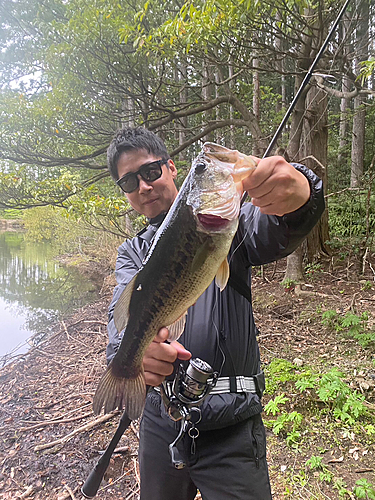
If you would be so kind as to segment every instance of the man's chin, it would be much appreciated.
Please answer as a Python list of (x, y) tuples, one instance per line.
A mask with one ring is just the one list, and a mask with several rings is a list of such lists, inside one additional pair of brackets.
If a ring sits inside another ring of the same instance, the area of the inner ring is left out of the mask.
[(145, 205), (143, 210), (143, 214), (148, 218), (151, 219), (158, 216), (163, 210), (159, 203), (156, 200), (156, 202), (149, 204)]

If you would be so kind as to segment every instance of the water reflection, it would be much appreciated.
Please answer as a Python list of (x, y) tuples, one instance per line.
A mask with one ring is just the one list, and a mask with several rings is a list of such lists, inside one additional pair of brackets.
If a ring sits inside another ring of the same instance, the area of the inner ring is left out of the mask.
[[(88, 303), (96, 294), (96, 287), (73, 270), (62, 267), (53, 258), (50, 244), (43, 243), (35, 243), (25, 242), (23, 233), (7, 231), (0, 233), (0, 355), (7, 353), (34, 333), (42, 333), (48, 323), (59, 315)], [(22, 348), (19, 352), (24, 352), (28, 346)]]

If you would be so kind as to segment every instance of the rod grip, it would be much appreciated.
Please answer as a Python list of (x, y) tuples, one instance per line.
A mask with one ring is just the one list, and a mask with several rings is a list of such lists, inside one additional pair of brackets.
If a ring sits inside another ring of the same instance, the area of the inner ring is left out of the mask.
[(116, 432), (104, 453), (95, 466), (87, 478), (81, 489), (81, 493), (87, 498), (94, 498), (96, 495), (104, 475), (108, 467), (112, 454), (116, 447), (124, 432), (131, 423), (131, 419), (127, 415), (125, 411), (121, 418)]

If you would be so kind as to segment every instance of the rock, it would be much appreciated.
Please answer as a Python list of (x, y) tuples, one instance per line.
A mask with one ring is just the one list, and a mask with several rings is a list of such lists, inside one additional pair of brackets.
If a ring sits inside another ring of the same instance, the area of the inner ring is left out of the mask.
[(299, 367), (302, 367), (304, 363), (302, 359), (298, 358), (294, 358), (293, 363), (295, 365)]

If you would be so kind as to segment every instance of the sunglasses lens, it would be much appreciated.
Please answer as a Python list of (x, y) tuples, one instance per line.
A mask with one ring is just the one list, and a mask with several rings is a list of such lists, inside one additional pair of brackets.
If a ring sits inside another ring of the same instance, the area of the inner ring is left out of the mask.
[(138, 180), (136, 174), (128, 174), (119, 184), (120, 186), (124, 192), (129, 193), (137, 189), (138, 185)]
[(161, 177), (162, 173), (162, 169), (160, 163), (158, 162), (154, 162), (144, 167), (141, 172), (140, 171), (141, 176), (145, 181), (150, 182), (154, 181)]
[(162, 176), (162, 165), (166, 163), (169, 160), (159, 160), (143, 166), (136, 172), (127, 174), (117, 182), (117, 183), (125, 193), (130, 193), (134, 191), (138, 188), (139, 184), (139, 180), (138, 175), (140, 175), (144, 181), (148, 182), (152, 182), (158, 179)]

